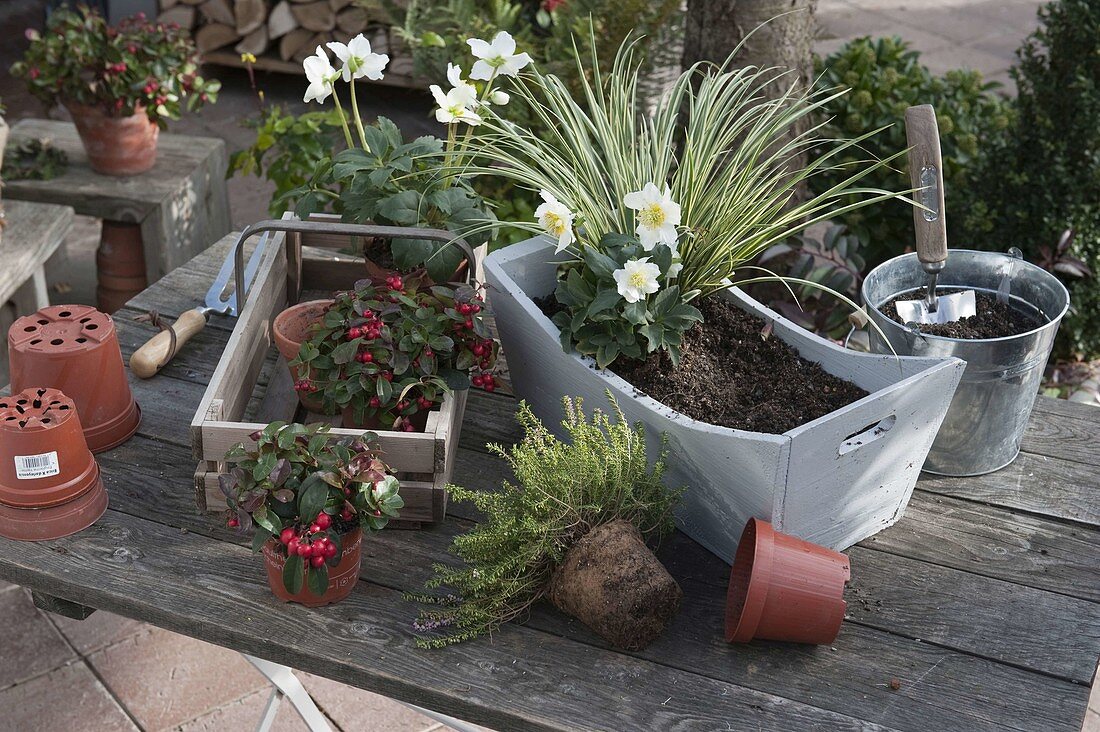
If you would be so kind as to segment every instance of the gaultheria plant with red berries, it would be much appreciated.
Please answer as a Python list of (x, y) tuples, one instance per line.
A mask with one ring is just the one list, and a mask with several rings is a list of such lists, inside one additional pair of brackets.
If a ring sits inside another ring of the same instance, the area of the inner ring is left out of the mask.
[(111, 27), (98, 12), (81, 4), (76, 11), (62, 7), (52, 11), (44, 32), (29, 29), (26, 34), (30, 45), (23, 58), (11, 67), (12, 75), (25, 79), (30, 93), (49, 106), (62, 102), (99, 107), (109, 116), (126, 117), (143, 110), (151, 120), (163, 128), (169, 119), (178, 119), (184, 103), (191, 112), (204, 103), (215, 101), (221, 83), (199, 76), (199, 55), (188, 34), (176, 25), (150, 22), (140, 13), (124, 20), (116, 27)]
[(258, 552), (269, 539), (275, 538), (280, 551), (288, 556), (283, 571), (283, 584), (289, 593), (298, 593), (305, 582), (315, 595), (321, 595), (328, 586), (328, 567), (339, 563), (342, 537), (358, 526), (369, 532), (383, 529), (405, 504), (399, 494), (399, 482), (370, 446), (378, 437), (370, 432), (356, 438), (330, 439), (329, 425), (274, 422), (250, 436), (257, 443), (251, 451), (239, 443), (226, 454), (226, 460), (236, 461), (232, 469), (218, 479), (229, 506), (227, 525), (245, 532), (254, 528), (253, 550)]
[(478, 387), (492, 392), (497, 386), (492, 372), (499, 350), (485, 323), (486, 307), (477, 289), (469, 285), (436, 285), (423, 289), (420, 280), (393, 275), (380, 287), (364, 279), (353, 290), (341, 292), (290, 365), (311, 376), (309, 380), (300, 380), (294, 387), (319, 393), (326, 413), (341, 411), (356, 425), (376, 424), (380, 427), (406, 431), (421, 430), (427, 413), (450, 391)]

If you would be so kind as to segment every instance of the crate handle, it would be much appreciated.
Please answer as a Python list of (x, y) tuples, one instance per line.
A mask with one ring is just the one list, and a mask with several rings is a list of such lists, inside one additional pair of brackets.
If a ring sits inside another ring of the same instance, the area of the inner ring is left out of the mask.
[(245, 281), (244, 244), (252, 236), (267, 232), (331, 234), (383, 238), (387, 239), (402, 238), (418, 238), (458, 245), (467, 260), (470, 274), (477, 269), (473, 250), (464, 239), (444, 230), (409, 227), (397, 227), (337, 222), (304, 221), (289, 219), (259, 221), (246, 227), (239, 236), (234, 249), (234, 273), (238, 313), (242, 312), (248, 294)]
[(868, 425), (857, 432), (850, 435), (842, 442), (838, 449), (838, 455), (842, 456), (881, 438), (895, 426), (897, 419), (893, 414), (877, 422)]

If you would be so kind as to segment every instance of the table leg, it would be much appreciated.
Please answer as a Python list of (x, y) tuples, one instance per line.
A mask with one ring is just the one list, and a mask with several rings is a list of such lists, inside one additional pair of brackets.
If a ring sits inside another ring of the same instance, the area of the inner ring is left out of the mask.
[(90, 607), (51, 595), (31, 590), (33, 604), (40, 609), (76, 620), (84, 620), (95, 612), (95, 608)]
[(279, 704), (286, 697), (312, 732), (332, 732), (327, 720), (289, 667), (244, 654), (244, 658), (259, 670), (275, 687), (256, 732), (266, 732), (273, 720)]

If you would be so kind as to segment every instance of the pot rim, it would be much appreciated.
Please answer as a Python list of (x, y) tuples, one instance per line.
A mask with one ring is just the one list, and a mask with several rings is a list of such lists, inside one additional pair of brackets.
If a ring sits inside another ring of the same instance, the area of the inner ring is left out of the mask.
[[(714, 424), (693, 418), (655, 399), (609, 369), (599, 369), (594, 359), (579, 354), (575, 351), (562, 352), (604, 381), (620, 396), (627, 396), (664, 418), (698, 429), (703, 428), (717, 434), (740, 438), (750, 436), (754, 439), (786, 444), (799, 435), (827, 422), (840, 412), (870, 403), (884, 392), (906, 386), (922, 378), (928, 370), (961, 360), (955, 357), (927, 356), (903, 356), (885, 357), (892, 359), (915, 359), (930, 364), (919, 372), (898, 380), (882, 388), (869, 392), (867, 396), (780, 434), (738, 429)], [(529, 294), (505, 271), (500, 258), (512, 254), (507, 251), (524, 245), (525, 241), (491, 253), (485, 260), (485, 269), (494, 268), (497, 276), (508, 283), (508, 289), (527, 300), (523, 305), (547, 337), (560, 347), (560, 329), (537, 307)], [(745, 294), (735, 285), (720, 292), (740, 307), (743, 302), (741, 298), (752, 301), (762, 312), (752, 314), (770, 319), (804, 332), (808, 338), (815, 338), (853, 358), (885, 358), (874, 354), (866, 354), (845, 349), (798, 326), (771, 309)], [(545, 250), (554, 248), (552, 241), (541, 235), (528, 240), (543, 242)], [(557, 266), (558, 262), (545, 259), (544, 264)], [(775, 335), (793, 348), (797, 348), (777, 334)]]
[[(1068, 290), (1058, 278), (1044, 269), (1023, 259), (1017, 260), (1017, 266), (1027, 266), (1061, 290), (1059, 294), (1063, 296), (1063, 304), (1060, 312), (1050, 318), (1046, 323), (1027, 331), (1012, 335), (993, 338), (955, 338), (922, 332), (908, 327), (887, 316), (869, 303), (867, 292), (868, 283), (876, 272), (889, 268), (903, 266), (901, 260), (914, 260), (914, 265), (918, 254), (911, 252), (896, 256), (878, 265), (867, 274), (860, 287), (861, 299), (868, 310), (879, 314), (883, 323), (879, 323), (880, 327), (892, 327), (902, 332), (922, 338), (961, 344), (978, 343), (999, 343), (1027, 337), (1032, 337), (1049, 328), (1057, 328), (1069, 309), (1070, 299)], [(982, 256), (995, 256), (1006, 258), (1011, 256), (1000, 252), (952, 248), (948, 250), (949, 257), (952, 252), (963, 254)], [(963, 285), (943, 285), (949, 287), (963, 287)], [(869, 311), (868, 317), (873, 317)]]
[[(770, 523), (753, 517), (747, 523), (741, 537), (731, 572), (727, 595), (725, 634), (727, 642), (749, 642), (754, 638), (765, 606), (771, 577), (774, 548), (774, 529)], [(740, 584), (734, 581), (747, 570), (748, 574), (747, 581), (742, 592)], [(733, 601), (739, 601), (740, 609), (735, 619), (729, 612)], [(749, 539), (753, 542), (751, 557), (747, 551)]]

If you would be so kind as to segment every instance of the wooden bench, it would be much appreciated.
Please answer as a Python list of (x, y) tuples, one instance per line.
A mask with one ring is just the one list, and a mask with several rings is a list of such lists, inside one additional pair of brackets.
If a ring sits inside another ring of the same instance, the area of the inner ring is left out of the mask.
[(156, 166), (148, 172), (128, 177), (103, 176), (92, 171), (74, 126), (67, 122), (26, 118), (11, 128), (11, 143), (16, 144), (32, 139), (47, 139), (68, 156), (69, 164), (65, 174), (50, 180), (5, 180), (4, 198), (71, 205), (77, 214), (96, 217), (107, 221), (139, 225), (144, 248), (147, 279), (151, 283), (188, 261), (227, 233), (230, 228), (229, 204), (225, 178), (228, 160), (224, 141), (214, 138), (169, 134), (160, 134)]
[[(14, 320), (49, 304), (49, 300), (44, 270), (45, 263), (58, 248), (73, 226), (74, 210), (68, 206), (5, 200), (2, 204), (5, 216), (5, 225), (0, 236), (0, 334), (5, 334)], [(0, 357), (0, 376), (6, 373), (6, 349)]]

